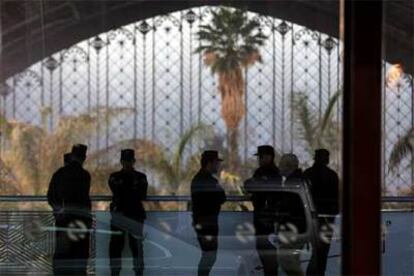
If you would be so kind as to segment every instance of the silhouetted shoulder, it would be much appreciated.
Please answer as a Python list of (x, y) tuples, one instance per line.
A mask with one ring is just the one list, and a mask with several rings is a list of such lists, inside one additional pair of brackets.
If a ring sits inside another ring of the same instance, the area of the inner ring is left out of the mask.
[(62, 175), (65, 171), (65, 167), (61, 167), (55, 171), (54, 175), (57, 176)]
[(122, 173), (122, 171), (116, 171), (118, 172), (114, 172), (110, 174), (110, 179), (113, 178), (115, 178), (119, 177)]
[(139, 171), (134, 171), (135, 175), (140, 178), (147, 178), (146, 174), (143, 173)]
[(336, 177), (338, 177), (338, 176), (337, 172), (332, 169), (328, 167), (327, 166), (327, 171), (332, 175)]
[(86, 178), (91, 179), (91, 177), (90, 173), (86, 170), (82, 168), (84, 174)]
[(310, 167), (304, 170), (304, 175), (307, 176), (311, 174), (313, 170), (313, 167)]
[(253, 175), (253, 178), (258, 180), (271, 181), (279, 181), (282, 179), (281, 178), (278, 166), (272, 165), (274, 166), (266, 167), (260, 167), (256, 169)]

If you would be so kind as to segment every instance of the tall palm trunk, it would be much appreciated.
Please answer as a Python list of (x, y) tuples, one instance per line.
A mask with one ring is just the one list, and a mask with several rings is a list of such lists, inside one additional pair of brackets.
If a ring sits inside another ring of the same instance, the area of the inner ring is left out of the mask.
[(236, 172), (239, 168), (238, 141), (239, 135), (238, 127), (245, 114), (244, 93), (244, 80), (242, 74), (241, 68), (237, 68), (236, 70), (221, 73), (219, 76), (219, 88), (221, 95), (222, 102), (221, 109), (221, 114), (227, 128), (227, 137), (229, 149), (229, 171)]
[(229, 155), (228, 159), (229, 168), (228, 166), (229, 171), (234, 173), (238, 172), (240, 163), (238, 152), (239, 154), (239, 143), (238, 145), (239, 130), (238, 128), (234, 128), (232, 129), (228, 129), (228, 135)]

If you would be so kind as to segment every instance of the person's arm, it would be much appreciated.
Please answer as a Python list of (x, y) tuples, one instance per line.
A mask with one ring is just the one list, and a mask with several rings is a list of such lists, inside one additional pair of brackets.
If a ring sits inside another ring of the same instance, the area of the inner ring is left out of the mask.
[(225, 203), (227, 199), (224, 189), (221, 189), (219, 193), (219, 198), (220, 204), (221, 204)]
[(148, 184), (147, 178), (145, 174), (143, 175), (142, 184), (142, 192), (140, 194), (141, 200), (145, 200), (147, 198)]
[(247, 179), (244, 183), (244, 191), (251, 194), (252, 192), (253, 194), (254, 189), (253, 185), (252, 185), (254, 181), (252, 178)]
[(56, 172), (52, 177), (50, 181), (48, 190), (47, 195), (48, 202), (51, 207), (52, 207), (53, 211), (57, 211), (61, 209), (62, 207), (61, 201), (58, 196), (58, 194), (56, 188), (57, 183), (56, 176)]
[(118, 185), (116, 177), (112, 174), (111, 174), (108, 180), (108, 186), (109, 186), (112, 193), (113, 197), (112, 201), (110, 205), (110, 209), (111, 211), (115, 211), (117, 209), (115, 208), (119, 206), (119, 198), (118, 198), (120, 193), (119, 190), (119, 185)]
[(333, 188), (332, 201), (332, 205), (333, 213), (338, 214), (339, 212), (339, 178), (337, 174), (335, 172), (333, 175), (333, 185), (332, 190)]
[(91, 209), (92, 205), (91, 207), (90, 191), (91, 181), (91, 177), (89, 173), (87, 171), (86, 176), (86, 190), (85, 197), (86, 205), (88, 209)]

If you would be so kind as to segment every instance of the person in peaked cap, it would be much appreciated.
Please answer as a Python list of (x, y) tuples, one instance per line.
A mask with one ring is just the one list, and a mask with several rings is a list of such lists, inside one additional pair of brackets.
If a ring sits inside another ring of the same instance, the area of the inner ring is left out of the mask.
[(113, 195), (110, 207), (112, 218), (111, 229), (113, 233), (117, 232), (122, 234), (112, 235), (110, 241), (110, 262), (112, 275), (119, 275), (122, 263), (122, 254), (126, 233), (124, 230), (118, 228), (114, 222), (123, 216), (136, 222), (136, 226), (137, 232), (133, 235), (129, 234), (128, 238), (129, 242), (129, 246), (134, 258), (134, 270), (136, 275), (142, 275), (144, 270), (143, 251), (143, 226), (146, 215), (145, 210), (143, 206), (142, 201), (146, 199), (147, 194), (148, 184), (146, 175), (134, 169), (134, 165), (136, 161), (134, 149), (125, 149), (121, 151), (121, 156), (120, 161), (123, 168), (119, 171), (111, 174), (108, 183)]
[(328, 150), (324, 149), (316, 149), (314, 157), (314, 164), (304, 172), (305, 176), (311, 181), (310, 191), (318, 214), (318, 219), (319, 231), (323, 229), (324, 233), (328, 238), (320, 241), (313, 246), (311, 259), (307, 269), (307, 275), (324, 275), (325, 273), (330, 244), (330, 238), (333, 234), (333, 228), (335, 221), (335, 217), (339, 212), (339, 179), (337, 173), (328, 167), (330, 159), (330, 154)]
[(212, 267), (215, 263), (218, 245), (218, 218), (221, 206), (226, 200), (226, 196), (222, 187), (220, 186), (218, 180), (213, 176), (218, 172), (220, 162), (223, 161), (219, 156), (217, 151), (209, 150), (203, 152), (201, 156), (201, 167), (198, 173), (193, 178), (191, 184), (192, 213), (193, 219), (193, 224), (202, 253), (198, 266), (198, 275), (209, 275)]
[(253, 218), (256, 240), (256, 248), (263, 266), (264, 274), (267, 275), (277, 275), (278, 266), (277, 261), (277, 249), (268, 241), (268, 235), (274, 232), (274, 221), (273, 217), (274, 208), (273, 203), (275, 200), (275, 194), (271, 192), (274, 185), (280, 185), (282, 180), (278, 168), (275, 164), (275, 151), (273, 147), (269, 145), (262, 145), (257, 148), (257, 152), (255, 155), (258, 159), (258, 167), (251, 178), (245, 181), (244, 190), (249, 193), (254, 207)]
[[(55, 252), (53, 260), (53, 269), (55, 275), (69, 274), (76, 275), (86, 275), (87, 263), (89, 255), (89, 231), (87, 230), (91, 225), (90, 213), (91, 207), (91, 202), (89, 194), (91, 178), (89, 172), (82, 167), (86, 158), (87, 146), (81, 144), (77, 144), (72, 147), (70, 155), (70, 161), (64, 166), (58, 169), (52, 176), (47, 194), (48, 202), (54, 211), (56, 227), (63, 228), (72, 228), (74, 224), (85, 229), (85, 233), (81, 233), (78, 238), (73, 238), (68, 232), (62, 231), (56, 231), (56, 243)], [(77, 260), (77, 264), (70, 267), (61, 265), (64, 260)]]

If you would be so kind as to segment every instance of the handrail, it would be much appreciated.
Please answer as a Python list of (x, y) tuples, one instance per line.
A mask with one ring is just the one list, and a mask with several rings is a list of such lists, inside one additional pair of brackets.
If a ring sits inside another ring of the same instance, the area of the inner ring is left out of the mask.
[[(41, 196), (19, 195), (18, 196), (12, 195), (5, 195), (0, 197), (0, 202), (47, 202), (47, 196)], [(163, 195), (164, 196), (148, 196), (145, 201), (152, 202), (191, 202), (191, 196), (187, 195), (171, 195), (167, 196)], [(381, 198), (382, 203), (414, 203), (414, 196), (387, 196)], [(251, 199), (247, 196), (229, 195), (228, 194), (227, 199), (228, 202), (239, 202), (248, 201)], [(91, 201), (112, 201), (112, 196), (108, 195), (91, 195)]]

